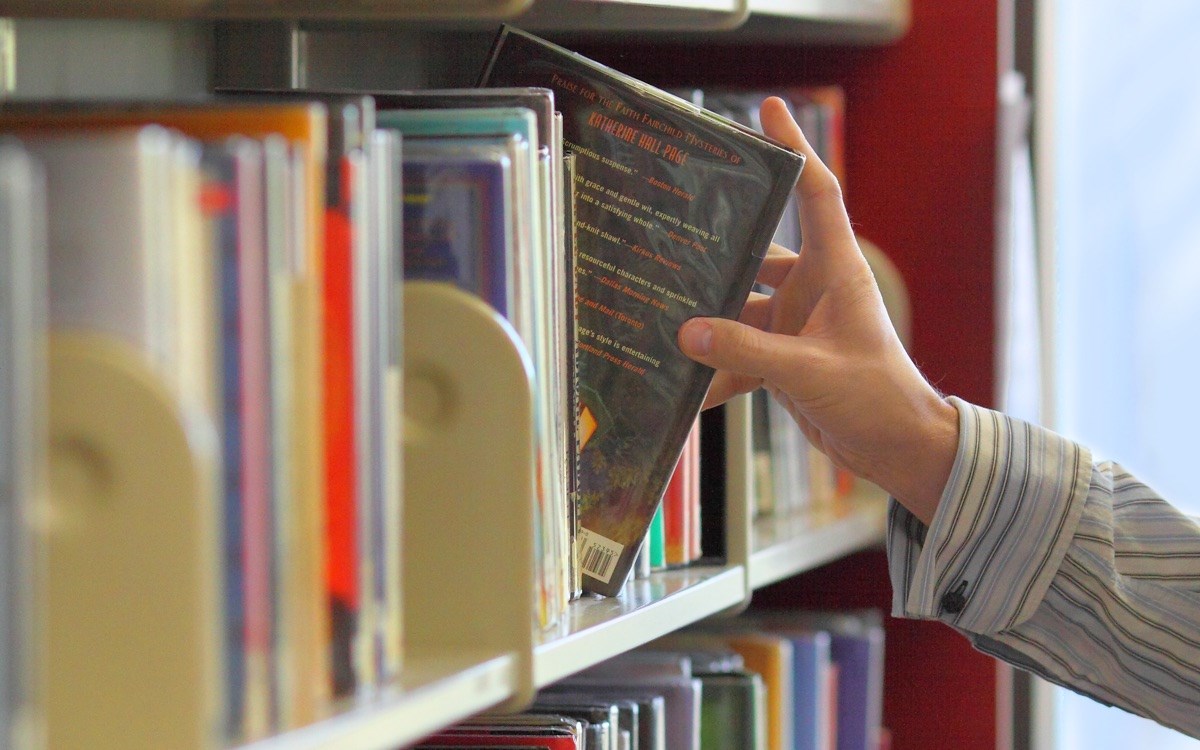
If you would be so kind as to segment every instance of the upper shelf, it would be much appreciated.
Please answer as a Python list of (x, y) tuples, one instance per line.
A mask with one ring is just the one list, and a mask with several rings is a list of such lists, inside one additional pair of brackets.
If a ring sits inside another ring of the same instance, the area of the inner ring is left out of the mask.
[(911, 0), (117, 0), (100, 4), (86, 0), (0, 0), (0, 17), (183, 19), (228, 19), (310, 21), (330, 20), (375, 22), (400, 21), (425, 23), (435, 28), (478, 30), (491, 29), (497, 22), (510, 22), (535, 31), (582, 34), (612, 32), (667, 33), (732, 32), (711, 34), (712, 41), (757, 37), (780, 39), (873, 43), (891, 41), (902, 35), (908, 27)]

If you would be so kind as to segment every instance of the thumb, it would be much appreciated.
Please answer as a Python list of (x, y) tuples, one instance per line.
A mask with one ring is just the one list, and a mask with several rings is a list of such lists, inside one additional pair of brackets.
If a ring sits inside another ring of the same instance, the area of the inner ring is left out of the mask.
[(777, 375), (785, 368), (796, 340), (792, 337), (769, 333), (736, 321), (719, 318), (693, 318), (682, 325), (677, 338), (681, 351), (690, 358), (715, 369), (771, 381), (778, 381)]

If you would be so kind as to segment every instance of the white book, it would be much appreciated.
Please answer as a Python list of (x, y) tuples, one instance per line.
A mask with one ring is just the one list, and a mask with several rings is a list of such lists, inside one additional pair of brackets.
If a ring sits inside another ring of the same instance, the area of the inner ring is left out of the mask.
[(26, 144), (45, 166), (47, 178), (50, 307), (51, 325), (57, 330), (87, 331), (111, 335), (128, 343), (148, 357), (160, 372), (169, 373), (177, 352), (173, 339), (176, 321), (173, 307), (175, 275), (167, 272), (170, 264), (172, 158), (173, 134), (162, 128), (152, 126), (125, 130), (60, 132), (28, 138)]
[(35, 634), (41, 631), (37, 624), (33, 573), (35, 554), (29, 519), (42, 482), (45, 410), (44, 369), (45, 237), (44, 181), (40, 167), (16, 141), (0, 141), (0, 579), (0, 746), (18, 749), (31, 747), (36, 731), (36, 698), (33, 688)]

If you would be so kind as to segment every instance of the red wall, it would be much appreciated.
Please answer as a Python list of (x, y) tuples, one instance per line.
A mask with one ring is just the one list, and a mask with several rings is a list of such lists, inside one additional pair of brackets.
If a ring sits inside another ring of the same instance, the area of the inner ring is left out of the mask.
[(932, 381), (944, 391), (987, 406), (993, 401), (993, 268), (997, 61), (997, 9), (994, 3), (948, 3), (941, 0), (913, 0), (912, 30), (896, 44), (873, 48), (746, 46), (709, 43), (602, 46), (573, 45), (588, 55), (662, 86), (728, 85), (761, 88), (800, 84), (839, 83), (847, 92), (847, 176), (844, 188), (850, 213), (861, 233), (881, 246), (899, 266), (909, 286), (914, 310), (914, 357)]
[[(932, 382), (944, 391), (983, 405), (992, 405), (994, 348), (993, 275), (998, 3), (913, 0), (912, 30), (897, 44), (876, 48), (724, 46), (715, 44), (577, 47), (591, 56), (650, 81), (669, 86), (735, 85), (760, 88), (798, 84), (840, 83), (847, 92), (847, 204), (860, 233), (880, 245), (899, 266), (909, 285), (914, 313), (914, 357)], [(940, 624), (888, 619), (885, 716), (897, 750), (957, 749), (991, 750), (997, 745), (995, 662), (971, 649), (962, 637)], [(878, 607), (889, 611), (891, 595), (883, 552), (866, 552), (757, 593), (754, 606)]]

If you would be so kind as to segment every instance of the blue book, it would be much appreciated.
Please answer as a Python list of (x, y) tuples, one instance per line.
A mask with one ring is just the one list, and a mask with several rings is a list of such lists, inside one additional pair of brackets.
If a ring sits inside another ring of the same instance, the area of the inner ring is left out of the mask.
[(852, 612), (809, 612), (790, 613), (795, 625), (826, 631), (829, 635), (831, 657), (838, 670), (837, 705), (837, 750), (878, 750), (882, 725), (884, 647), (884, 632), (879, 613), (875, 611), (856, 611)]
[(783, 633), (793, 644), (794, 666), (794, 726), (796, 750), (824, 750), (828, 748), (832, 730), (830, 698), (828, 687), (832, 665), (831, 638), (828, 632), (821, 631), (805, 632), (787, 632)]
[(512, 212), (515, 208), (510, 150), (504, 141), (473, 142), (456, 139), (418, 139), (406, 144), (403, 157), (404, 221), (404, 276), (408, 279), (448, 281), (484, 299), (502, 315), (509, 317), (515, 303)]
[[(239, 234), (236, 207), (238, 186), (239, 150), (242, 158), (253, 158), (248, 150), (257, 150), (246, 141), (239, 144), (206, 144), (202, 151), (201, 164), (211, 205), (207, 213), (215, 257), (217, 302), (221, 405), (220, 425), (222, 457), (223, 541), (224, 642), (225, 684), (224, 727), (229, 737), (238, 737), (243, 721), (246, 677), (244, 643), (245, 614), (244, 603), (242, 496), (243, 455), (242, 432), (242, 371), (240, 349), (241, 307), (240, 303)], [(211, 200), (219, 194), (223, 200)]]

